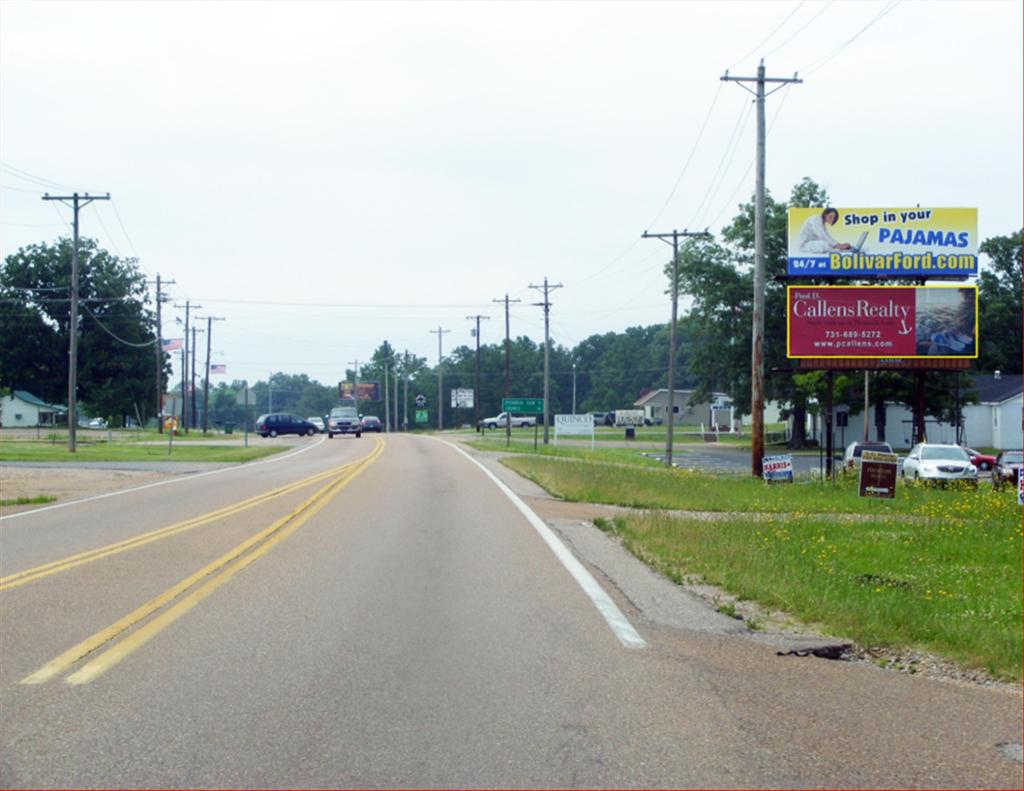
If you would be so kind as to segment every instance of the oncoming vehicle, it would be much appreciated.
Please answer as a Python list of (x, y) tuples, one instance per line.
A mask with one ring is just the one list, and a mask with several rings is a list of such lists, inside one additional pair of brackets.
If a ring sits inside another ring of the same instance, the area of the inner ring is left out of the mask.
[(363, 430), (369, 432), (375, 432), (379, 433), (382, 432), (382, 425), (381, 421), (378, 417), (371, 415), (366, 415), (361, 418), (361, 422)]
[(316, 427), (307, 420), (289, 413), (275, 413), (262, 415), (256, 420), (256, 433), (263, 437), (276, 437), (280, 435), (292, 434), (312, 436), (317, 433)]
[(307, 418), (308, 422), (309, 422), (315, 426), (318, 432), (323, 432), (325, 429), (324, 418), (313, 416)]
[(875, 452), (893, 454), (893, 449), (889, 443), (878, 441), (870, 441), (868, 442), (852, 442), (846, 449), (844, 455), (843, 467), (846, 469), (859, 469), (861, 462), (861, 455), (865, 450)]
[(940, 483), (947, 483), (951, 481), (964, 481), (977, 486), (978, 469), (972, 464), (966, 450), (956, 445), (949, 445), (921, 443), (912, 448), (903, 465), (903, 476), (909, 479)]
[(352, 406), (337, 406), (332, 409), (328, 418), (327, 428), (328, 438), (332, 439), (337, 434), (355, 434), (356, 438), (360, 438), (362, 433), (362, 425), (356, 408)]

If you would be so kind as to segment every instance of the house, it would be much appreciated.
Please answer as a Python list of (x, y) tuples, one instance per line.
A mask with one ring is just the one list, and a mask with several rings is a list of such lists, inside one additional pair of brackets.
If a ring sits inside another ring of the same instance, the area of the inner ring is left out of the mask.
[[(712, 393), (712, 402), (692, 402), (695, 390), (674, 390), (675, 425), (683, 425), (697, 427), (703, 426), (707, 427), (717, 424), (731, 426), (733, 417), (729, 400), (724, 393)], [(666, 387), (645, 393), (633, 403), (634, 408), (643, 409), (645, 418), (654, 423), (661, 424), (665, 422), (668, 412), (668, 398), (669, 392)]]
[(47, 404), (29, 392), (21, 390), (13, 390), (10, 395), (0, 398), (0, 426), (8, 428), (19, 427), (52, 427), (56, 425), (58, 417), (66, 416), (66, 407)]

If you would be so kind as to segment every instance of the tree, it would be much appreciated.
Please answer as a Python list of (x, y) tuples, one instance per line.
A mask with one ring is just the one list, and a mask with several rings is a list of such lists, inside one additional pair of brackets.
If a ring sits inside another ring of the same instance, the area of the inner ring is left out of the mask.
[[(106, 417), (119, 426), (123, 416), (153, 416), (156, 412), (155, 376), (153, 370), (153, 347), (156, 342), (154, 314), (149, 305), (145, 275), (130, 261), (111, 255), (91, 239), (81, 238), (79, 245), (78, 397), (92, 415)], [(0, 374), (4, 385), (29, 390), (46, 401), (64, 402), (67, 388), (67, 351), (69, 344), (71, 262), (73, 241), (63, 237), (53, 245), (43, 243), (18, 250), (6, 258), (0, 270)]]
[(1022, 230), (1012, 234), (988, 238), (980, 247), (980, 251), (989, 257), (991, 266), (979, 275), (979, 350), (978, 369), (987, 372), (999, 371), (1017, 374), (1022, 373), (1022, 285), (1024, 278), (1022, 271)]

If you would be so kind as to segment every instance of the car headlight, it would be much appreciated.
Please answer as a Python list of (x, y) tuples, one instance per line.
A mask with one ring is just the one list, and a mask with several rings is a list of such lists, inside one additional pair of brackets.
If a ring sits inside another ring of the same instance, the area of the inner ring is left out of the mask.
[(966, 474), (969, 476), (978, 476), (978, 469), (972, 465), (968, 465), (966, 469)]
[(920, 468), (921, 472), (930, 473), (935, 473), (936, 469), (934, 465), (930, 464), (922, 464)]

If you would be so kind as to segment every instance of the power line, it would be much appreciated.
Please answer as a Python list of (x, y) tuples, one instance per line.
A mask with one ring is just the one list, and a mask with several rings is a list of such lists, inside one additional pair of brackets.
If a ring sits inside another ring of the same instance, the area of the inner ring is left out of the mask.
[(811, 24), (821, 16), (832, 4), (834, 0), (829, 0), (823, 7), (802, 26), (788, 38), (771, 50), (763, 55), (764, 58), (768, 58), (789, 43), (807, 28)]
[(777, 33), (802, 6), (805, 0), (801, 0), (796, 6), (768, 36), (757, 45), (749, 52), (740, 58), (727, 69), (731, 70), (749, 57), (753, 55)]
[(849, 39), (826, 55), (799, 70), (803, 72), (808, 76), (821, 68), (858, 38), (865, 32), (889, 13), (899, 4), (900, 0), (892, 0), (885, 7), (860, 30)]

